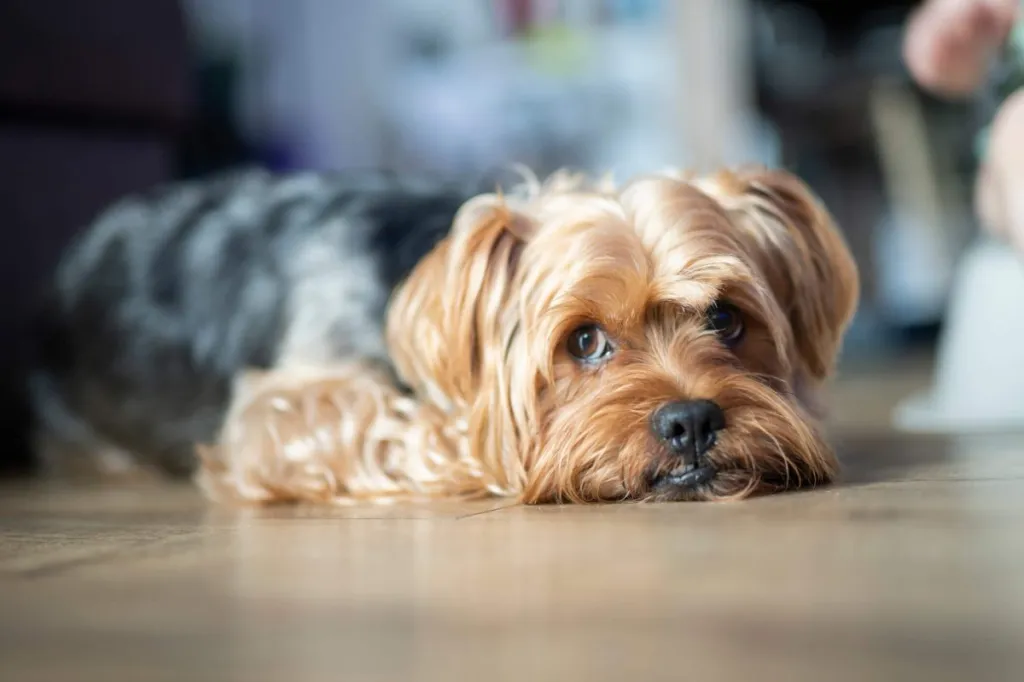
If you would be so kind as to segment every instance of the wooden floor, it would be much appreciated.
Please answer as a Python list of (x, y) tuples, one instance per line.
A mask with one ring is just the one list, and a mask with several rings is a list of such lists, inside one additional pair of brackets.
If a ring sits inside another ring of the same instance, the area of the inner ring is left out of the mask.
[(75, 490), (21, 486), (0, 491), (0, 679), (20, 682), (74, 680), (113, 682), (217, 680), (304, 682), (508, 680), (814, 680), (972, 681), (1024, 679), (1024, 437), (910, 439), (860, 430), (858, 436), (839, 438), (848, 476), (834, 488), (736, 503), (524, 508), (495, 504), (237, 512), (208, 507), (190, 487)]

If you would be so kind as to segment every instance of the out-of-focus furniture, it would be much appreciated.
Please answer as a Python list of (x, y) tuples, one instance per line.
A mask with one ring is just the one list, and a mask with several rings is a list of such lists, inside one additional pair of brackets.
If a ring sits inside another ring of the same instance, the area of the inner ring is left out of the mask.
[(31, 350), (26, 333), (35, 296), (73, 234), (104, 206), (121, 195), (171, 177), (174, 172), (174, 142), (188, 120), (191, 107), (186, 20), (176, 0), (101, 0), (2, 0), (0, 8), (0, 276), (5, 297), (0, 338), (0, 413), (4, 414), (0, 470), (23, 467), (29, 461), (26, 454), (27, 414), (21, 392), (26, 362)]
[(936, 361), (930, 386), (910, 396), (895, 407), (894, 420), (897, 427), (913, 432), (949, 434), (982, 433), (1024, 433), (1024, 365), (1020, 361), (1020, 340), (1024, 335), (1024, 309), (1020, 304), (1024, 291), (1024, 266), (1018, 253), (1008, 245), (988, 240), (982, 240), (968, 248), (959, 264), (946, 321), (938, 345)]

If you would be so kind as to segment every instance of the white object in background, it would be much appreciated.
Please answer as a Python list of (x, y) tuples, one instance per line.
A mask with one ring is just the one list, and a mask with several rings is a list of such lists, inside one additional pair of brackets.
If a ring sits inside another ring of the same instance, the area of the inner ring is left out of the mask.
[(1019, 430), (1024, 428), (1024, 279), (1024, 260), (1007, 246), (984, 241), (969, 250), (962, 261), (954, 285), (943, 336), (940, 342), (933, 385), (928, 392), (910, 397), (897, 407), (893, 418), (897, 427), (908, 431), (942, 433)]
[(926, 325), (943, 318), (954, 270), (949, 264), (950, 257), (940, 234), (927, 223), (925, 219), (905, 206), (898, 205), (885, 215), (877, 231), (874, 246), (876, 270), (877, 306), (885, 319), (905, 325)]

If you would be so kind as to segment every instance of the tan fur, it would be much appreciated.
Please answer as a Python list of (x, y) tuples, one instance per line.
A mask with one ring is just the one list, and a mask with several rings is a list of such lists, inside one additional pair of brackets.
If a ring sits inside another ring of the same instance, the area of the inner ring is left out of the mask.
[[(858, 275), (847, 248), (827, 212), (798, 179), (783, 171), (744, 169), (698, 178), (666, 174), (638, 178), (620, 187), (559, 173), (544, 184), (529, 182), (512, 194), (480, 195), (463, 206), (448, 237), (421, 262), (391, 301), (387, 329), (390, 356), (412, 395), (401, 394), (385, 373), (368, 365), (276, 371), (242, 382), (219, 443), (203, 449), (202, 486), (213, 498), (246, 502), (386, 500), (401, 497), (500, 495), (528, 503), (638, 499), (725, 499), (830, 481), (838, 466), (810, 411), (812, 395), (830, 373), (858, 297)], [(672, 459), (650, 434), (650, 415), (668, 401), (697, 398), (715, 400), (726, 412), (727, 427), (709, 456), (719, 471), (712, 483), (689, 491), (657, 491), (650, 484), (656, 474), (672, 468)], [(566, 335), (585, 322), (601, 324), (620, 349), (601, 367), (581, 367), (565, 350)], [(723, 296), (742, 310), (749, 330), (741, 344), (731, 351), (704, 327), (706, 307)]]

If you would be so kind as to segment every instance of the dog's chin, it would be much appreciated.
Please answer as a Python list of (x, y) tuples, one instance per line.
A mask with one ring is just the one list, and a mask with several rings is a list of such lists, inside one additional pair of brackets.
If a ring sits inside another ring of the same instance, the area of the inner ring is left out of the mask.
[(670, 470), (660, 473), (651, 481), (649, 498), (653, 501), (680, 501), (703, 500), (711, 498), (711, 490), (716, 479), (719, 475), (719, 470), (713, 463), (705, 462), (700, 464), (690, 465), (681, 465)]
[(740, 499), (779, 492), (795, 486), (783, 473), (755, 472), (738, 468), (721, 468), (707, 462), (701, 466), (683, 466), (658, 475), (650, 482), (647, 500), (655, 502), (706, 501)]

